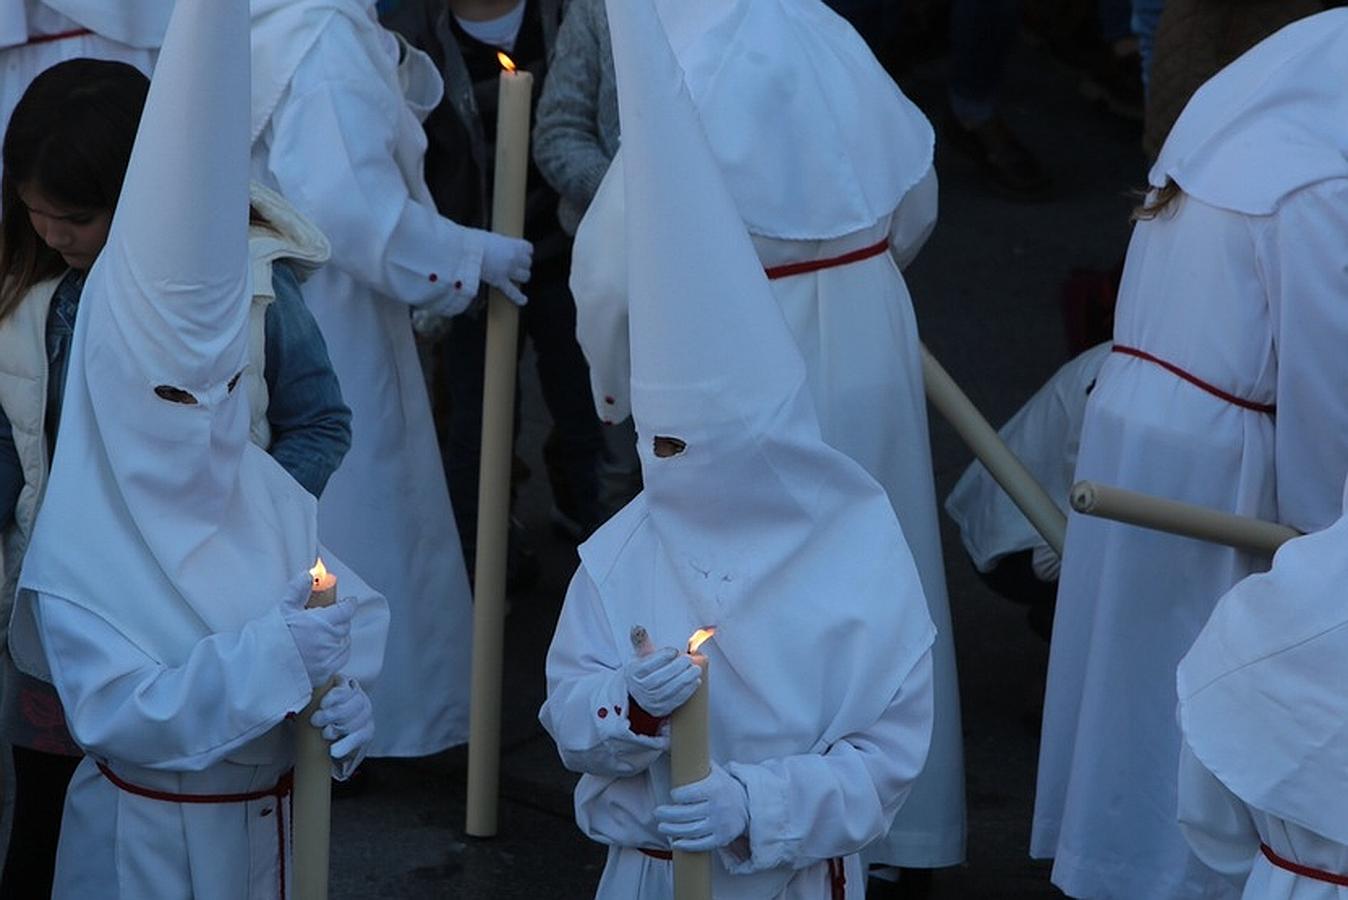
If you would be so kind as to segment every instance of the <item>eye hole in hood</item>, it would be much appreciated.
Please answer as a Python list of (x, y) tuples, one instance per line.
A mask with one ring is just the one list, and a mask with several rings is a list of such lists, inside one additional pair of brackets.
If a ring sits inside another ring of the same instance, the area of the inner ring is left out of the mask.
[(682, 454), (686, 449), (687, 445), (685, 441), (674, 437), (657, 435), (653, 440), (653, 451), (655, 456), (659, 458), (670, 458)]

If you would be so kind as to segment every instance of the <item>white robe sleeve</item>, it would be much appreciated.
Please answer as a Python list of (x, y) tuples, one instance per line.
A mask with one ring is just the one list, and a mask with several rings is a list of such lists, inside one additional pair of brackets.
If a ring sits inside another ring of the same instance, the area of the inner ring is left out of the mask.
[(147, 768), (177, 771), (202, 771), (269, 731), (290, 714), (303, 710), (313, 690), (302, 660), (278, 608), (246, 624), (239, 633), (216, 634), (199, 641), (183, 664), (172, 668), (150, 658), (103, 618), (66, 600), (43, 594), (35, 605), (43, 647), (75, 741), (89, 754)]
[(938, 214), (938, 183), (934, 166), (929, 168), (924, 176), (904, 197), (892, 218), (889, 240), (891, 254), (900, 270), (905, 269), (915, 258), (934, 230)]
[(720, 851), (724, 865), (732, 874), (746, 874), (782, 866), (802, 868), (857, 852), (886, 833), (926, 761), (933, 721), (931, 652), (927, 650), (906, 677), (879, 721), (867, 731), (840, 739), (823, 754), (801, 754), (754, 764), (730, 763), (726, 770), (745, 785), (749, 800), (749, 826), (747, 847), (741, 839)]
[(1256, 221), (1256, 256), (1268, 290), (1278, 369), (1276, 403), (1275, 451), (1279, 520), (1302, 531), (1321, 530), (1335, 521), (1341, 512), (1338, 488), (1348, 472), (1348, 408), (1342, 389), (1348, 377), (1348, 272), (1348, 179), (1337, 179), (1291, 194), (1273, 217)]
[(446, 315), (462, 311), (477, 293), (484, 248), (484, 232), (459, 225), (441, 216), (429, 202), (420, 202), (411, 192), (396, 159), (400, 142), (418, 139), (410, 133), (404, 99), (389, 88), (383, 74), (374, 65), (350, 23), (337, 14), (297, 69), (270, 123), (267, 166), (280, 191), (327, 235), (332, 245), (332, 264), (377, 293), (411, 305), (433, 304)]
[(1193, 754), (1185, 741), (1181, 747), (1178, 781), (1178, 814), (1180, 828), (1192, 850), (1209, 868), (1230, 879), (1239, 886), (1245, 882), (1259, 853), (1260, 838), (1248, 808), (1217, 779)]
[(630, 704), (622, 669), (623, 656), (601, 607), (597, 589), (582, 566), (571, 582), (546, 662), (548, 697), (540, 712), (540, 720), (557, 745), (564, 765), (571, 771), (605, 777), (626, 777), (645, 771), (668, 749), (667, 735), (648, 736), (632, 732), (629, 718)]

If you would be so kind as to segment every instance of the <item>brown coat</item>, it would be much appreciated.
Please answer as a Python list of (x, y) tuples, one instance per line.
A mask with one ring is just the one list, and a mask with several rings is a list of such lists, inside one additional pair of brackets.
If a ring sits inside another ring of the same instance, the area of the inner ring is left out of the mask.
[(1156, 157), (1175, 122), (1192, 94), (1213, 75), (1264, 38), (1295, 20), (1323, 11), (1326, 5), (1322, 0), (1167, 0), (1156, 36), (1145, 118), (1143, 145), (1150, 158)]

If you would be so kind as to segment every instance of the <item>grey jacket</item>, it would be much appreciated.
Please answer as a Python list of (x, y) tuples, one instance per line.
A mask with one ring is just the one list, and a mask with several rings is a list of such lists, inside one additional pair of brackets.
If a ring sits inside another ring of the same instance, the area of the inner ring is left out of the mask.
[(609, 30), (603, 0), (572, 0), (562, 21), (547, 78), (538, 103), (533, 148), (535, 162), (544, 177), (560, 195), (558, 217), (563, 229), (573, 236), (619, 145), (618, 108)]

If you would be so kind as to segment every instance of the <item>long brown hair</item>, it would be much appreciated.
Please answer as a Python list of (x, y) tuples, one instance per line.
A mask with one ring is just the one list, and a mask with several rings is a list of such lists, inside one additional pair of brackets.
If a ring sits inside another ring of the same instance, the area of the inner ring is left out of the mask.
[(1142, 202), (1132, 210), (1131, 220), (1136, 221), (1145, 221), (1154, 219), (1170, 211), (1175, 202), (1183, 195), (1183, 189), (1172, 179), (1167, 179), (1166, 183), (1153, 193), (1149, 191), (1140, 194)]
[(3, 176), (0, 180), (0, 323), (10, 316), (35, 284), (61, 273), (67, 267), (59, 254), (47, 247), (33, 228), (17, 190), (22, 185), (31, 186), (55, 202), (76, 209), (98, 212), (115, 210), (149, 87), (148, 78), (129, 64), (77, 58), (46, 69), (30, 85), (13, 111), (3, 142)]

